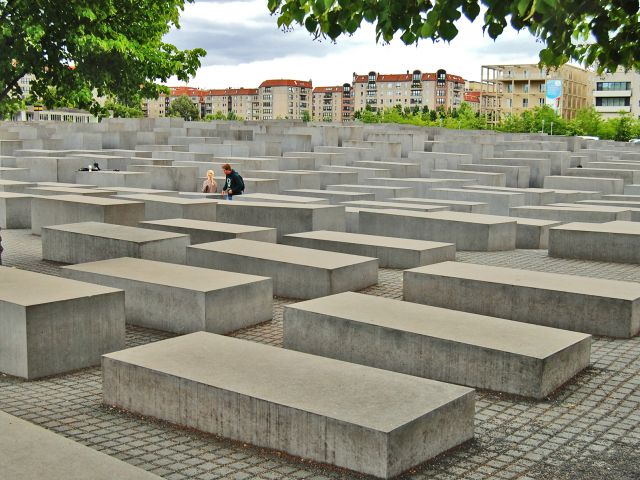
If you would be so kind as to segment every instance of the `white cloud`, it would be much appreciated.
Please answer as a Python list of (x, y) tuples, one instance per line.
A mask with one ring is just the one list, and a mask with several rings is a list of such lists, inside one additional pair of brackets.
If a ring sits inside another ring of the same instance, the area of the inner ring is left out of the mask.
[(307, 31), (300, 27), (291, 32), (284, 32), (277, 27), (276, 17), (269, 15), (265, 0), (231, 1), (200, 1), (186, 6), (180, 21), (182, 28), (169, 34), (166, 40), (182, 49), (201, 47), (209, 52), (201, 69), (189, 85), (203, 88), (256, 87), (264, 80), (274, 78), (312, 79), (315, 86), (336, 85), (351, 81), (353, 72), (364, 74), (372, 70), (382, 73), (401, 73), (407, 70), (419, 69), (425, 72), (433, 72), (441, 68), (470, 80), (479, 80), (481, 65), (505, 63), (536, 63), (541, 45), (526, 31), (518, 33), (509, 28), (496, 42), (483, 35), (481, 21), (477, 20), (473, 24), (463, 19), (458, 24), (459, 34), (451, 44), (423, 41), (417, 46), (407, 46), (397, 39), (386, 45), (376, 44), (374, 26), (365, 23), (353, 37), (341, 37), (334, 43), (327, 41), (315, 41)]

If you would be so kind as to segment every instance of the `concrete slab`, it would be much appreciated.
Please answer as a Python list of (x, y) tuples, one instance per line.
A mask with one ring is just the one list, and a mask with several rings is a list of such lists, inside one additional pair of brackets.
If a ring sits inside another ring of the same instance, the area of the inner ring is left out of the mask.
[(0, 411), (0, 451), (4, 452), (0, 458), (0, 470), (7, 479), (18, 480), (48, 479), (53, 480), (85, 480), (89, 478), (93, 480), (161, 480), (159, 477), (115, 458), (82, 445), (50, 431)]
[(573, 206), (554, 204), (551, 205), (537, 206), (515, 207), (510, 209), (510, 216), (554, 221), (566, 223), (573, 222), (586, 222), (599, 223), (620, 220), (631, 220), (631, 214), (630, 210), (620, 207), (611, 207), (607, 208), (578, 204)]
[(275, 228), (270, 228), (226, 223), (175, 218), (169, 219), (140, 222), (140, 226), (145, 228), (190, 235), (190, 244), (196, 244), (212, 242), (236, 238), (274, 243), (276, 243), (277, 233)]
[(217, 201), (210, 199), (194, 199), (176, 196), (150, 195), (148, 194), (121, 194), (115, 198), (144, 202), (144, 220), (155, 220), (171, 218), (183, 218), (195, 220), (212, 221), (216, 221), (216, 213)]
[(361, 200), (375, 200), (375, 193), (357, 192), (336, 191), (330, 190), (302, 189), (297, 189), (295, 190), (288, 190), (283, 192), (284, 195), (301, 196), (307, 195), (313, 197), (326, 199), (330, 204), (335, 205), (342, 204), (348, 201)]
[(125, 187), (150, 189), (152, 184), (151, 173), (146, 172), (124, 171), (106, 171), (93, 171), (89, 172), (81, 171), (76, 172), (75, 179), (77, 183), (91, 183), (101, 187)]
[(432, 205), (425, 203), (414, 203), (390, 201), (351, 201), (349, 202), (342, 202), (342, 205), (349, 207), (379, 209), (388, 209), (403, 210), (427, 212), (441, 211), (445, 211), (449, 210), (449, 207), (444, 205)]
[(431, 379), (541, 399), (552, 393), (589, 365), (591, 340), (589, 335), (390, 299), (349, 292), (289, 305), (284, 309), (284, 348)]
[(0, 228), (11, 229), (31, 228), (31, 204), (32, 196), (27, 194), (0, 191)]
[(0, 371), (10, 375), (21, 377), (30, 380), (99, 364), (101, 355), (123, 348), (125, 339), (124, 292), (114, 289), (18, 269), (0, 266)]
[(38, 186), (36, 187), (29, 187), (25, 189), (25, 193), (32, 195), (52, 196), (57, 195), (77, 195), (101, 197), (109, 197), (116, 194), (116, 191), (90, 188), (66, 187), (50, 187)]
[(408, 197), (403, 197), (392, 200), (395, 203), (409, 203), (418, 204), (422, 203), (430, 205), (438, 205), (447, 206), (452, 211), (468, 213), (488, 214), (489, 212), (487, 203), (450, 200), (430, 198)]
[(379, 267), (403, 269), (445, 261), (455, 260), (455, 244), (436, 242), (351, 233), (326, 231), (316, 231), (285, 235), (282, 240), (283, 244), (318, 250), (324, 250), (355, 255), (378, 258)]
[(205, 331), (224, 334), (269, 320), (272, 316), (272, 279), (252, 275), (179, 265), (134, 258), (117, 258), (108, 260), (63, 267), (63, 274), (71, 278), (125, 290), (126, 323), (182, 334), (198, 331)]
[[(498, 165), (461, 164), (458, 168), (463, 171), (476, 172), (483, 172), (500, 173), (505, 175), (505, 185), (502, 186), (516, 188), (528, 188), (530, 181), (530, 168), (526, 166)], [(483, 184), (480, 180), (477, 184)]]
[(26, 188), (36, 186), (36, 184), (32, 182), (25, 182), (10, 180), (0, 179), (0, 192), (24, 193)]
[(494, 186), (499, 187), (506, 187), (506, 173), (473, 171), (445, 169), (440, 170), (436, 169), (431, 172), (431, 178), (452, 179), (456, 179), (471, 180), (480, 185)]
[(587, 223), (569, 223), (558, 227), (552, 228), (550, 234), (549, 255), (553, 257), (609, 262), (640, 264), (640, 224), (636, 222), (617, 221), (599, 224)]
[(39, 235), (41, 227), (45, 226), (90, 221), (108, 223), (131, 226), (135, 226), (144, 219), (144, 203), (128, 200), (75, 195), (59, 195), (55, 196), (36, 196), (32, 197), (31, 220), (32, 233)]
[(327, 191), (339, 191), (356, 192), (373, 193), (375, 201), (382, 201), (393, 198), (412, 196), (415, 194), (414, 188), (410, 187), (384, 186), (378, 185), (327, 185)]
[(390, 478), (473, 437), (473, 390), (419, 378), (212, 334), (200, 332), (119, 352), (103, 357), (103, 385), (104, 403), (211, 433), (385, 478)]
[(555, 191), (549, 189), (529, 188), (494, 187), (477, 185), (478, 186), (465, 186), (462, 188), (477, 191), (498, 191), (524, 194), (524, 205), (531, 205), (535, 206), (553, 203), (556, 201)]
[(197, 266), (269, 277), (273, 278), (274, 286), (274, 295), (290, 298), (314, 298), (344, 291), (363, 289), (378, 282), (378, 260), (374, 258), (295, 247), (287, 245), (273, 244), (240, 239), (222, 241), (190, 246), (187, 251), (187, 264)]
[(93, 222), (81, 222), (70, 224), (42, 227), (41, 231), (43, 259), (58, 262), (74, 264), (123, 257), (130, 257), (174, 263), (184, 264), (186, 257), (186, 247), (190, 244), (188, 235), (168, 232), (163, 232), (141, 228), (103, 223)]
[(219, 201), (217, 205), (216, 217), (219, 222), (240, 224), (273, 228), (277, 229), (278, 241), (286, 234), (317, 230), (324, 230), (345, 231), (345, 214), (343, 206), (321, 205), (313, 204), (309, 205), (289, 203)]
[(508, 216), (510, 208), (524, 205), (525, 197), (524, 193), (504, 191), (494, 191), (474, 190), (462, 188), (457, 189), (453, 188), (438, 188), (430, 191), (429, 197), (448, 200), (453, 200), (479, 202), (486, 203), (490, 214)]
[(268, 202), (283, 203), (290, 202), (295, 203), (328, 205), (329, 201), (325, 198), (321, 198), (310, 195), (306, 196), (301, 194), (296, 195), (286, 194), (266, 194), (252, 193), (250, 194), (244, 194), (240, 196), (235, 196), (234, 200), (238, 201), (259, 202)]
[(445, 262), (437, 264), (404, 271), (404, 299), (409, 301), (534, 324), (612, 337), (630, 338), (640, 332), (640, 284), (634, 283), (550, 273), (453, 262)]
[(455, 243), (458, 250), (490, 251), (511, 250), (515, 248), (516, 240), (516, 222), (489, 215), (473, 214), (458, 212), (434, 212), (426, 213), (402, 210), (374, 210), (362, 209), (359, 213), (359, 232), (365, 234), (398, 237), (451, 243)]
[(544, 188), (549, 189), (563, 189), (600, 192), (602, 194), (623, 194), (624, 180), (617, 178), (587, 177), (585, 176), (549, 176), (544, 179)]

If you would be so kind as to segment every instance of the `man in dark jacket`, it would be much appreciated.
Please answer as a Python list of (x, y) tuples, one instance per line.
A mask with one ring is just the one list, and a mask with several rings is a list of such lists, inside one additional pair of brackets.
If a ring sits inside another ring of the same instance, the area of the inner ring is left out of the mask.
[(237, 172), (231, 168), (230, 164), (226, 163), (221, 167), (226, 176), (224, 186), (223, 184), (222, 194), (226, 194), (228, 200), (232, 200), (233, 195), (241, 195), (244, 190), (244, 183), (241, 176)]

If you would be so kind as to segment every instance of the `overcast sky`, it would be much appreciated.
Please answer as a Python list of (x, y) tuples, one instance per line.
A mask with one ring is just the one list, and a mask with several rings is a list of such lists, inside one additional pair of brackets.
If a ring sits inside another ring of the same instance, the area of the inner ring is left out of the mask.
[[(527, 32), (516, 33), (511, 27), (495, 42), (483, 34), (481, 22), (477, 20), (472, 24), (465, 19), (458, 22), (459, 35), (449, 44), (424, 41), (417, 46), (406, 46), (398, 39), (387, 45), (376, 44), (374, 26), (365, 23), (353, 37), (340, 37), (336, 43), (314, 40), (306, 30), (300, 27), (286, 33), (277, 27), (276, 18), (269, 14), (266, 0), (196, 0), (194, 4), (188, 4), (181, 16), (181, 29), (171, 31), (164, 39), (182, 49), (204, 48), (207, 52), (197, 76), (189, 82), (190, 86), (203, 88), (256, 87), (265, 79), (284, 78), (313, 81), (314, 86), (340, 85), (351, 81), (353, 72), (365, 74), (372, 70), (381, 73), (401, 73), (418, 69), (424, 72), (434, 72), (441, 67), (468, 80), (480, 80), (481, 65), (505, 63), (538, 63), (538, 53), (542, 46)], [(169, 85), (180, 85), (185, 83), (173, 81)]]

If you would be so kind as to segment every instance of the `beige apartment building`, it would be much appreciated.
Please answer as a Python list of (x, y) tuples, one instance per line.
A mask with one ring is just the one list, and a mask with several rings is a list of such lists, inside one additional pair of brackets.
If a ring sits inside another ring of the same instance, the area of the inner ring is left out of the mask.
[(204, 102), (204, 115), (213, 114), (220, 112), (226, 115), (233, 113), (237, 117), (246, 120), (258, 120), (260, 117), (259, 93), (257, 88), (230, 88), (226, 89), (210, 90), (205, 91)]
[(347, 122), (352, 120), (353, 113), (351, 91), (351, 85), (346, 83), (341, 86), (317, 87), (313, 89), (313, 99), (312, 118), (314, 121), (337, 122)]
[(619, 69), (617, 72), (600, 75), (594, 75), (592, 87), (593, 89), (593, 104), (596, 110), (605, 118), (611, 118), (623, 114), (630, 114), (635, 118), (640, 118), (640, 72), (634, 71), (625, 72), (624, 69)]
[(380, 74), (372, 71), (367, 75), (353, 74), (352, 93), (353, 111), (362, 111), (368, 106), (374, 111), (399, 105), (403, 108), (412, 107), (435, 109), (442, 106), (446, 109), (458, 108), (463, 101), (465, 81), (461, 76), (448, 74), (445, 70), (441, 69), (434, 73), (424, 73), (419, 70), (414, 70), (411, 74), (408, 70), (405, 74)]
[[(566, 64), (555, 70), (540, 69), (537, 64), (519, 64), (515, 65), (483, 65), (481, 73), (481, 95), (480, 104), (481, 114), (486, 116), (488, 123), (493, 124), (498, 123), (505, 114), (520, 114), (528, 109), (548, 104), (557, 110), (559, 115), (568, 120), (574, 118), (577, 111), (592, 104), (592, 73), (581, 68)], [(558, 96), (550, 91), (551, 87), (557, 90)]]
[(263, 120), (282, 119), (303, 119), (303, 112), (307, 111), (310, 117), (312, 108), (312, 81), (306, 81), (283, 79), (265, 80), (259, 87), (258, 96), (260, 109), (259, 114), (259, 119)]

